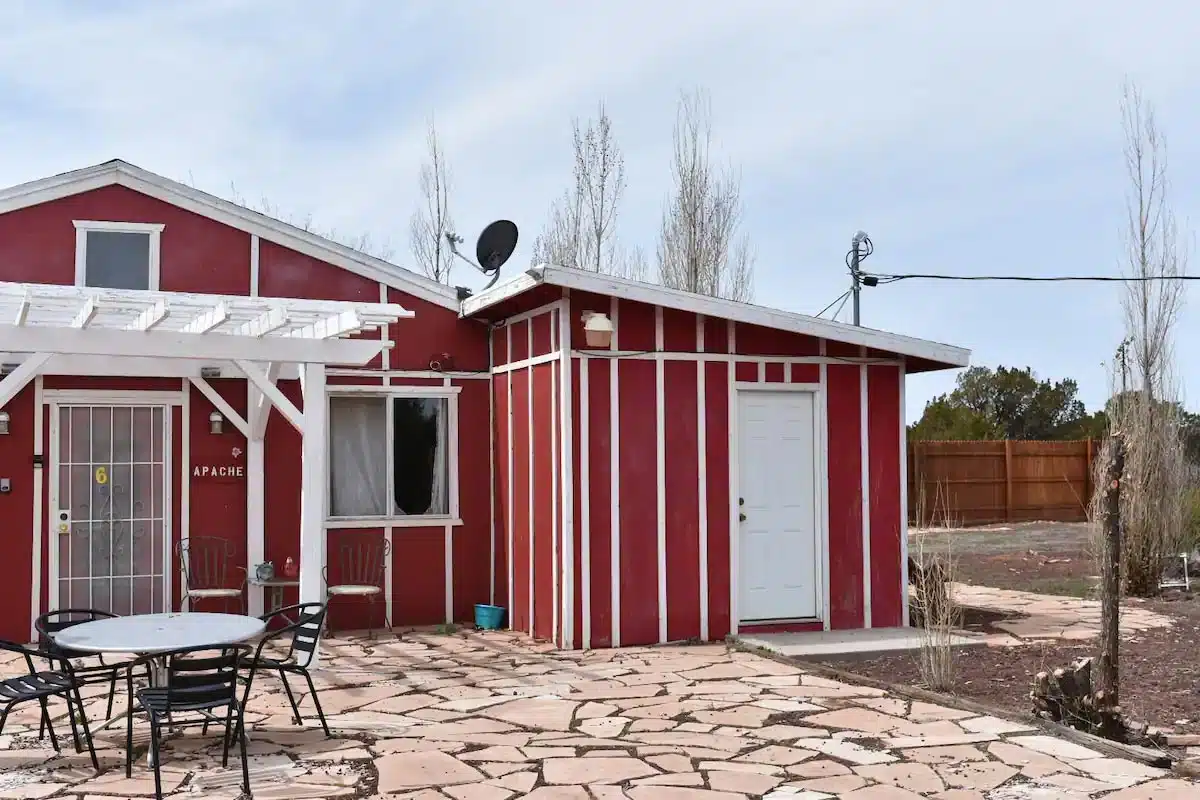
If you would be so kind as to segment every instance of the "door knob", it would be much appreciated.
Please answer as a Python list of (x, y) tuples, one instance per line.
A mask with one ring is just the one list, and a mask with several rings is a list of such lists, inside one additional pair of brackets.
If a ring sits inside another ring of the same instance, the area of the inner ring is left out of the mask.
[(739, 521), (743, 522), (746, 521), (747, 517), (746, 517), (745, 513), (739, 513)]

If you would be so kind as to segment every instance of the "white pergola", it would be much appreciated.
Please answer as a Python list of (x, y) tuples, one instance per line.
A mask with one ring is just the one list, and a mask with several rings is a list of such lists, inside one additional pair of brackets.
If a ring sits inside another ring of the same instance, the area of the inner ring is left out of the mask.
[[(397, 304), (324, 301), (284, 298), (208, 295), (0, 282), (0, 351), (12, 354), (5, 362), (18, 364), (0, 380), (0, 409), (38, 374), (151, 375), (187, 377), (247, 439), (248, 567), (263, 559), (264, 434), (271, 409), (276, 409), (303, 437), (303, 462), (301, 487), (300, 602), (324, 601), (321, 570), (325, 562), (323, 533), (326, 461), (327, 407), (325, 400), (326, 365), (363, 366), (392, 344), (386, 337), (388, 325), (413, 313)], [(220, 396), (199, 370), (201, 366), (226, 366), (249, 380), (248, 414), (243, 418)], [(283, 365), (297, 366), (304, 399), (302, 412), (276, 386)], [(373, 331), (379, 332), (373, 337), (349, 338)]]

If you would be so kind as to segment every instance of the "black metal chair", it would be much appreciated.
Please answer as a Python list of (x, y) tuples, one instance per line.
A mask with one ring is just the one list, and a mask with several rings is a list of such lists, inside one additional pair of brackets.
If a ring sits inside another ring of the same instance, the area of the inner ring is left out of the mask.
[[(59, 646), (54, 640), (53, 635), (73, 626), (91, 621), (114, 618), (115, 614), (93, 609), (64, 609), (43, 614), (35, 620), (35, 629), (38, 635), (40, 648), (57, 659), (55, 663), (61, 665), (69, 661), (84, 661), (83, 665), (72, 664), (72, 671), (80, 686), (108, 684), (109, 690), (106, 720), (112, 717), (117, 680), (121, 671), (126, 667), (128, 662), (110, 663), (105, 661), (104, 655), (71, 650)], [(86, 662), (97, 658), (99, 663), (90, 664)]]
[[(385, 580), (386, 572), (385, 566), (390, 555), (391, 545), (383, 536), (339, 534), (344, 538), (338, 549), (336, 583), (331, 585), (329, 581), (329, 568), (325, 566), (323, 573), (328, 601), (338, 597), (366, 597), (372, 626), (374, 621), (374, 609), (377, 599), (383, 601), (385, 627), (390, 630), (391, 626), (386, 610)], [(330, 633), (332, 636), (332, 614), (329, 614)], [(368, 631), (373, 635), (373, 627)]]
[[(255, 675), (261, 671), (277, 672), (286, 692), (297, 725), (303, 724), (298, 704), (287, 680), (288, 673), (302, 676), (306, 681), (324, 732), (327, 736), (331, 735), (309, 668), (318, 646), (327, 611), (326, 605), (321, 603), (304, 603), (283, 608), (261, 617), (269, 625), (275, 618), (281, 618), (287, 622), (285, 626), (265, 634), (259, 643), (252, 658), (248, 658), (244, 664), (250, 668), (245, 680), (242, 708), (246, 707)], [(267, 647), (287, 639), (287, 651), (278, 657), (263, 654)]]
[[(250, 795), (246, 740), (242, 722), (242, 707), (238, 700), (238, 669), (250, 649), (244, 645), (206, 645), (144, 656), (130, 663), (126, 673), (129, 696), (129, 714), (127, 719), (126, 776), (132, 778), (133, 742), (133, 714), (144, 713), (151, 727), (150, 750), (154, 773), (156, 797), (162, 799), (159, 746), (160, 733), (164, 725), (174, 728), (195, 725), (221, 724), (225, 727), (222, 766), (227, 766), (231, 741), (236, 734), (239, 741), (244, 793)], [(134, 689), (133, 672), (139, 665), (156, 663), (161, 665), (161, 685)], [(198, 714), (198, 718), (180, 718), (180, 714)]]
[[(222, 600), (225, 612), (231, 600), (236, 601), (238, 613), (244, 613), (244, 594), (248, 577), (246, 568), (233, 563), (236, 558), (236, 551), (231, 541), (219, 537), (199, 536), (181, 540), (176, 546), (176, 553), (180, 561), (184, 576), (183, 597), (188, 599), (190, 608), (205, 600)], [(240, 570), (242, 574), (240, 581), (230, 579), (231, 570)]]
[(100, 770), (77, 681), (72, 672), (70, 661), (63, 662), (64, 670), (38, 670), (33, 662), (35, 658), (46, 661), (51, 666), (58, 661), (58, 657), (44, 651), (0, 639), (0, 650), (24, 655), (28, 674), (0, 681), (0, 733), (2, 733), (9, 714), (13, 707), (24, 702), (37, 701), (41, 708), (42, 729), (39, 733), (39, 740), (48, 731), (53, 748), (57, 753), (60, 749), (49, 713), (48, 697), (61, 697), (66, 701), (76, 752), (82, 752), (79, 733), (80, 726), (94, 767), (98, 774)]

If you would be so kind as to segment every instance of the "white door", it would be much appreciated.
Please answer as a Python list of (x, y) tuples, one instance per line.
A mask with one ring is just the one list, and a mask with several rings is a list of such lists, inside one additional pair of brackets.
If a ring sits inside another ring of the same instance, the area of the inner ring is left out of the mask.
[(50, 500), (51, 570), (51, 608), (90, 608), (122, 615), (168, 611), (167, 574), (169, 539), (169, 407), (146, 405), (57, 405), (52, 416), (52, 454)]
[(815, 393), (801, 391), (739, 391), (739, 491), (740, 495), (739, 586), (739, 621), (814, 619), (818, 617), (821, 572), (817, 514), (816, 478)]

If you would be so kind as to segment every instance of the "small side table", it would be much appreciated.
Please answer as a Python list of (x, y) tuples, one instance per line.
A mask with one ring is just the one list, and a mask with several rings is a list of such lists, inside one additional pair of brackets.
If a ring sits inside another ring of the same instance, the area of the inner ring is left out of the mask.
[(274, 578), (267, 581), (250, 581), (251, 585), (258, 586), (268, 590), (267, 614), (273, 613), (283, 607), (284, 590), (288, 588), (299, 587), (299, 580), (283, 578)]

